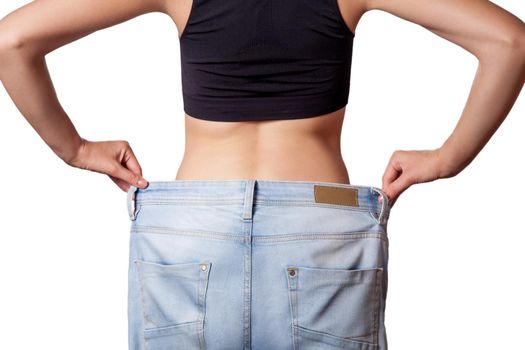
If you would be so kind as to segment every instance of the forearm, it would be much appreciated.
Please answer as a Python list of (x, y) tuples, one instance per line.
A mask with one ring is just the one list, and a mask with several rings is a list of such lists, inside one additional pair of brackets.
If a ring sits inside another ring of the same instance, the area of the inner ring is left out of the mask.
[(442, 177), (454, 176), (463, 170), (477, 155), (489, 140), (507, 116), (519, 94), (525, 82), (525, 49), (521, 44), (498, 47), (487, 51), (491, 53), (480, 58), (471, 90), (461, 116), (455, 128), (452, 133), (439, 149), (439, 156), (442, 161)]
[(68, 116), (59, 103), (45, 60), (45, 56), (28, 54), (23, 48), (12, 47), (2, 48), (0, 70), (0, 79), (7, 92), (20, 112), (49, 147), (63, 160), (67, 163), (71, 160), (81, 145), (82, 140)]

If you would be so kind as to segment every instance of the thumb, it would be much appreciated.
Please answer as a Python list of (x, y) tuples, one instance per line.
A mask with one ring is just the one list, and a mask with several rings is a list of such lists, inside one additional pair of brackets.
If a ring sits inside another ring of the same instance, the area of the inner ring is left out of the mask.
[(118, 165), (118, 166), (115, 171), (111, 175), (116, 178), (120, 179), (129, 184), (138, 187), (142, 188), (146, 187), (147, 183), (147, 181), (140, 175), (135, 173), (121, 165)]
[(389, 184), (387, 184), (387, 190), (388, 196), (392, 198), (392, 205), (394, 204), (396, 200), (400, 195), (402, 193), (411, 185), (409, 175), (408, 177), (406, 173), (402, 173), (397, 179)]

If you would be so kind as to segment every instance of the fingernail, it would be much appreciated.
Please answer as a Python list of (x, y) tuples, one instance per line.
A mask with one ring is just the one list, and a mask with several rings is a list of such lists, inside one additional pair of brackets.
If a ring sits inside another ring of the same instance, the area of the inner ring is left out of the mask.
[(140, 186), (144, 186), (146, 183), (147, 182), (143, 179), (139, 179), (138, 181), (138, 185)]

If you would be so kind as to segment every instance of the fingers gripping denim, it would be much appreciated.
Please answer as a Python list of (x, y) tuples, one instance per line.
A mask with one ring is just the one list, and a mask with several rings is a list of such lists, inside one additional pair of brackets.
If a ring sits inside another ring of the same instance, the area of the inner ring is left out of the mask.
[(128, 285), (128, 330), (130, 350), (201, 350), (238, 349), (277, 350), (318, 349), (387, 350), (387, 341), (384, 320), (387, 285), (388, 244), (387, 225), (390, 209), (387, 196), (378, 187), (351, 185), (327, 182), (248, 180), (191, 180), (153, 181), (144, 189), (131, 186), (127, 194), (127, 207), (131, 224)]

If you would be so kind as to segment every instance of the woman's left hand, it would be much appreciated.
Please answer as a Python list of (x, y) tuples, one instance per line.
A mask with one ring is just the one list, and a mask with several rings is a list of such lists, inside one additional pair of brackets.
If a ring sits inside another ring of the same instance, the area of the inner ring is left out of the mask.
[(440, 149), (433, 150), (395, 150), (391, 157), (382, 179), (382, 189), (388, 197), (390, 206), (394, 204), (401, 193), (414, 184), (434, 181), (441, 178), (451, 177), (455, 174), (444, 167), (444, 163), (440, 155)]

